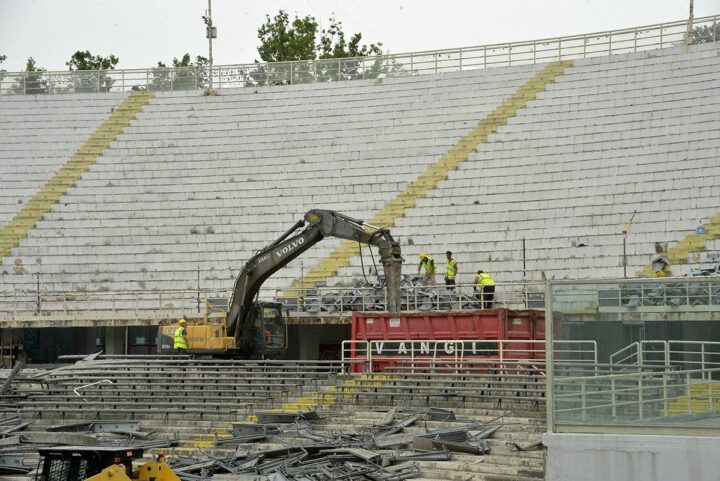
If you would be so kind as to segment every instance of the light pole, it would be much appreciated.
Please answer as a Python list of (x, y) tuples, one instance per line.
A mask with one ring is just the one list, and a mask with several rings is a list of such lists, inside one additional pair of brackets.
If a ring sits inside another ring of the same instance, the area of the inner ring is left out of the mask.
[(202, 16), (203, 20), (206, 25), (206, 37), (209, 41), (209, 86), (209, 90), (212, 90), (213, 86), (213, 65), (212, 44), (212, 40), (217, 37), (217, 29), (213, 25), (212, 19), (211, 0), (208, 0), (208, 8), (206, 12), (206, 15)]
[(627, 236), (630, 231), (635, 215), (634, 213), (625, 226), (624, 230), (622, 232), (623, 236), (623, 277), (627, 279)]
[(694, 0), (689, 0), (689, 14), (687, 26), (686, 45), (688, 48), (693, 42), (693, 33), (694, 11)]

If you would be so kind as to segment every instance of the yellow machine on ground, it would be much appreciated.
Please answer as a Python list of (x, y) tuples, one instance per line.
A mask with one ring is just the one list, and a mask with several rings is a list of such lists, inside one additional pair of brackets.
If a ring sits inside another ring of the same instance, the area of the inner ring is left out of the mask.
[(38, 480), (45, 481), (181, 481), (163, 459), (153, 460), (133, 468), (131, 460), (143, 458), (143, 452), (142, 448), (124, 447), (110, 447), (63, 446), (51, 448), (43, 448), (38, 451), (43, 459), (42, 469)]
[[(187, 331), (188, 353), (193, 355), (234, 356), (238, 354), (235, 336), (228, 336), (226, 299), (211, 298), (206, 300), (206, 314), (203, 320), (188, 323), (185, 327)], [(254, 303), (252, 316), (257, 338), (253, 341), (254, 351), (262, 350), (261, 357), (279, 357), (287, 348), (287, 327), (283, 314), (282, 303), (261, 301)], [(175, 332), (180, 325), (175, 323), (170, 325), (161, 325), (159, 329), (159, 337), (157, 341), (157, 354), (175, 354), (173, 347)], [(253, 357), (252, 353), (247, 357)]]
[[(202, 323), (187, 323), (188, 354), (241, 357), (246, 359), (259, 358), (281, 358), (287, 347), (286, 324), (283, 314), (283, 305), (277, 302), (255, 301), (263, 283), (273, 274), (326, 237), (342, 238), (378, 248), (386, 279), (388, 309), (392, 312), (398, 312), (400, 304), (400, 284), (402, 259), (399, 245), (392, 237), (389, 230), (369, 225), (363, 221), (329, 210), (313, 209), (275, 241), (255, 254), (245, 265), (236, 279), (232, 296), (228, 306), (223, 306), (221, 302), (213, 305), (210, 313)], [(174, 354), (173, 341), (178, 324), (160, 326), (157, 342), (157, 354)]]
[[(219, 351), (232, 351), (235, 347), (235, 338), (227, 335), (227, 300), (222, 298), (207, 298), (206, 303), (206, 313), (204, 319), (186, 324), (188, 349), (192, 354), (212, 353)], [(157, 342), (158, 353), (165, 354), (174, 354), (173, 346), (175, 333), (179, 326), (176, 322), (168, 325), (160, 325)]]

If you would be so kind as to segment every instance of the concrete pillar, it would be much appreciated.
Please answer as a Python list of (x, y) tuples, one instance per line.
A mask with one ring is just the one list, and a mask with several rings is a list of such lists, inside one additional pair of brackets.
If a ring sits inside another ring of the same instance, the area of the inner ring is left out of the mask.
[(105, 354), (125, 354), (126, 352), (125, 348), (126, 336), (126, 327), (105, 327)]
[(299, 344), (298, 347), (298, 359), (303, 360), (317, 360), (319, 353), (319, 332), (320, 326), (308, 325), (298, 325), (297, 327)]

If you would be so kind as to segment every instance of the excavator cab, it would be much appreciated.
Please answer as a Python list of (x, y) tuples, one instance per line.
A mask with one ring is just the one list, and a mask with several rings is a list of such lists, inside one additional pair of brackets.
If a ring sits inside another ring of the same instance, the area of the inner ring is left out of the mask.
[(283, 305), (277, 302), (261, 301), (252, 304), (249, 315), (249, 321), (254, 325), (255, 335), (255, 346), (262, 347), (257, 354), (265, 358), (276, 358), (281, 357), (287, 347), (287, 328), (283, 312)]

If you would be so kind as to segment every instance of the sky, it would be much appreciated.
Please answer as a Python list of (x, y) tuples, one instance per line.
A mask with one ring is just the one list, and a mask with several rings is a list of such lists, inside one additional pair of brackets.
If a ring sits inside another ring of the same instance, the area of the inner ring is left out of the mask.
[[(363, 33), (363, 43), (383, 42), (383, 53), (397, 53), (528, 40), (624, 28), (684, 19), (688, 16), (689, 0), (445, 0), (294, 0), (212, 0), (212, 16), (219, 35), (212, 45), (215, 65), (246, 63), (259, 59), (257, 29), (265, 20), (265, 14), (274, 15), (281, 9), (300, 16), (312, 15), (325, 25), (332, 12), (343, 24), (347, 37), (356, 32)], [(66, 62), (76, 50), (89, 50), (96, 55), (116, 55), (120, 60), (116, 68), (149, 68), (161, 61), (167, 63), (185, 54), (209, 56), (203, 19), (209, 0), (0, 0), (0, 54), (8, 57), (0, 67), (8, 71), (23, 71), (28, 57), (33, 57), (38, 66), (50, 70), (67, 70)], [(720, 14), (720, 0), (694, 0), (695, 17)]]

